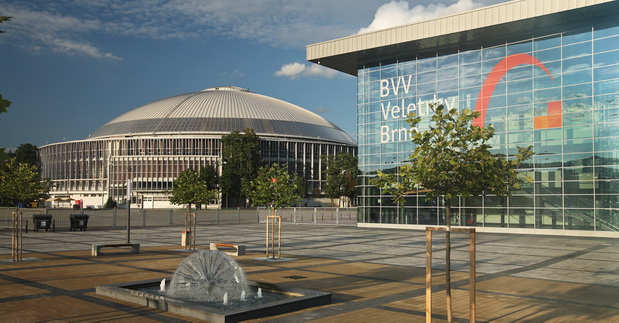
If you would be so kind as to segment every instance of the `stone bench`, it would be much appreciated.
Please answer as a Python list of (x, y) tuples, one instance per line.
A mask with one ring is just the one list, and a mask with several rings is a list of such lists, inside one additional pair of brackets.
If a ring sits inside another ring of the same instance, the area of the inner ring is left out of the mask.
[[(224, 252), (229, 255), (236, 256), (245, 255), (245, 247), (244, 245), (240, 245), (223, 243), (210, 243), (210, 245), (209, 249), (212, 250), (217, 250)], [(220, 250), (220, 248), (223, 248), (223, 250)], [(233, 250), (235, 251), (231, 251), (231, 249)]]
[(92, 256), (97, 256), (102, 255), (108, 253), (104, 253), (100, 250), (111, 248), (117, 250), (112, 253), (117, 253), (119, 252), (118, 248), (123, 250), (121, 251), (129, 254), (135, 254), (140, 253), (140, 244), (136, 243), (122, 243), (118, 244), (102, 244), (92, 245)]

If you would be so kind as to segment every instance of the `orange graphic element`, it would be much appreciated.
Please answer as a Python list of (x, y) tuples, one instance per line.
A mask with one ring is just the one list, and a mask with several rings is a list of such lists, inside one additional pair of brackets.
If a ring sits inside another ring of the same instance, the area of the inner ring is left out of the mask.
[(553, 101), (548, 103), (548, 114), (544, 116), (534, 116), (534, 129), (558, 128), (562, 126), (562, 111), (561, 101)]
[[(507, 72), (516, 66), (526, 64), (533, 65), (540, 68), (545, 71), (548, 76), (553, 80), (555, 80), (544, 64), (537, 59), (530, 55), (521, 53), (508, 56), (499, 62), (488, 75), (478, 95), (475, 110), (481, 113), (479, 117), (473, 120), (473, 124), (482, 127), (484, 126), (487, 108), (494, 91), (497, 85)], [(534, 125), (535, 129), (553, 128), (562, 126), (562, 114), (561, 101), (548, 102), (548, 116), (534, 117)]]

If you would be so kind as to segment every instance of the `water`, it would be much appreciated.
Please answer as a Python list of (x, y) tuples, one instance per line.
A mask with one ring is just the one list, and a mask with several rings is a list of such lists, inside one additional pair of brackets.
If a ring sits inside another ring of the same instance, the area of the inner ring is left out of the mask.
[(222, 252), (215, 250), (201, 250), (187, 257), (179, 266), (174, 274), (170, 283), (169, 290), (165, 295), (189, 301), (206, 302), (216, 302), (223, 303), (225, 295), (227, 298), (227, 302), (231, 304), (242, 299), (243, 292), (249, 295), (249, 289), (245, 275), (242, 269), (238, 263), (228, 255)]
[(245, 299), (232, 300), (228, 300), (228, 304), (224, 305), (222, 296), (222, 300), (205, 301), (185, 300), (187, 299), (178, 298), (170, 295), (169, 291), (162, 291), (160, 286), (151, 286), (149, 287), (145, 287), (137, 288), (136, 290), (150, 294), (162, 296), (173, 299), (177, 299), (181, 301), (188, 301), (192, 303), (200, 304), (212, 308), (223, 310), (234, 308), (244, 308), (268, 304), (279, 300), (295, 298), (299, 296), (284, 295), (286, 294), (262, 291), (261, 289), (250, 286), (245, 294)]

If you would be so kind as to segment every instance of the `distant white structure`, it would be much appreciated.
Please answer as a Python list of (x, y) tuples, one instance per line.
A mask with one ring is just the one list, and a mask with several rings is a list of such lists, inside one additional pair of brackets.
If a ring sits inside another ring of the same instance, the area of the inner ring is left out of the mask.
[(334, 154), (341, 151), (356, 154), (357, 144), (351, 137), (335, 125), (318, 115), (293, 104), (251, 92), (242, 88), (227, 86), (212, 88), (162, 99), (134, 109), (107, 123), (90, 135), (88, 139), (50, 144), (40, 147), (42, 177), (52, 180), (51, 198), (70, 198), (83, 201), (83, 206), (98, 207), (104, 205), (110, 195), (119, 204), (126, 202), (127, 180), (131, 179), (132, 203), (147, 208), (171, 207), (164, 192), (172, 188), (174, 180), (180, 173), (189, 168), (196, 170), (213, 165), (218, 165), (221, 157), (221, 137), (232, 132), (252, 128), (260, 138), (261, 154), (266, 161), (286, 164), (289, 170), (302, 175), (309, 183), (310, 193), (320, 188), (323, 181), (321, 155)]

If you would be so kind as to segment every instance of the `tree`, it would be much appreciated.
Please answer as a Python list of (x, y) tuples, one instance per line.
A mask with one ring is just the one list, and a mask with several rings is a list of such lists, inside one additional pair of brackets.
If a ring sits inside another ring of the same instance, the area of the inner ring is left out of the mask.
[(260, 152), (260, 143), (259, 138), (252, 129), (245, 129), (243, 133), (236, 131), (222, 137), (222, 173), (220, 181), (220, 186), (222, 194), (224, 198), (225, 205), (229, 207), (230, 197), (237, 200), (246, 198), (251, 189), (249, 183), (256, 177), (258, 170), (262, 164), (262, 160)]
[(40, 198), (45, 198), (50, 189), (41, 181), (36, 167), (25, 163), (18, 163), (15, 158), (11, 158), (6, 165), (5, 169), (0, 170), (0, 200), (3, 205), (7, 205), (16, 206), (20, 203), (29, 203)]
[(37, 146), (29, 143), (25, 143), (20, 145), (15, 151), (14, 153), (17, 163), (25, 163), (36, 167), (37, 171), (40, 167), (40, 163), (38, 150)]
[(8, 100), (3, 98), (1, 94), (0, 95), (0, 113), (6, 113), (8, 108), (11, 104), (12, 102)]
[(180, 174), (174, 181), (172, 190), (168, 192), (169, 196), (169, 200), (172, 204), (179, 205), (187, 204), (188, 212), (191, 213), (191, 204), (202, 203), (207, 204), (214, 200), (217, 194), (217, 190), (213, 189), (209, 189), (208, 184), (200, 179), (200, 174), (190, 169), (187, 169)]
[(220, 178), (215, 167), (216, 166), (208, 166), (206, 167), (201, 169), (199, 173), (200, 180), (206, 184), (208, 189), (211, 190), (217, 190), (219, 185)]
[(288, 173), (285, 167), (275, 164), (270, 166), (268, 165), (264, 166), (260, 169), (256, 178), (251, 183), (250, 197), (253, 206), (264, 206), (272, 210), (273, 215), (276, 209), (298, 203), (303, 193), (302, 193), (297, 175)]
[(356, 186), (357, 182), (358, 168), (357, 158), (351, 154), (342, 152), (335, 155), (325, 155), (321, 156), (323, 162), (326, 166), (326, 181), (324, 187), (325, 195), (331, 199), (331, 205), (334, 206), (334, 199), (336, 198), (347, 197), (352, 200), (357, 196), (357, 191)]
[[(432, 107), (433, 113), (429, 129), (422, 132), (410, 131), (415, 148), (408, 162), (400, 168), (401, 180), (394, 180), (394, 175), (378, 172), (378, 180), (373, 181), (388, 193), (390, 188), (400, 202), (403, 194), (424, 191), (427, 199), (443, 197), (445, 210), (446, 232), (446, 296), (448, 321), (452, 321), (450, 272), (450, 252), (451, 200), (458, 196), (467, 197), (483, 194), (492, 194), (500, 196), (509, 195), (512, 188), (517, 189), (525, 182), (533, 182), (530, 178), (518, 172), (521, 163), (531, 157), (533, 153), (530, 146), (526, 148), (517, 147), (519, 152), (507, 159), (504, 155), (492, 153), (488, 142), (494, 135), (493, 125), (483, 128), (471, 125), (472, 120), (478, 117), (480, 113), (465, 109), (459, 112), (455, 108), (447, 111), (444, 106)], [(417, 129), (422, 117), (410, 115), (407, 121), (412, 129)]]
[[(0, 16), (0, 23), (2, 23), (6, 21), (10, 21), (12, 17), (2, 16)], [(0, 33), (4, 33), (4, 31), (2, 30), (0, 30)], [(1, 95), (0, 98), (1, 100)]]
[(213, 190), (211, 191), (219, 192), (219, 188), (220, 176), (218, 175), (216, 167), (214, 166), (208, 166), (204, 168), (200, 169), (199, 175), (200, 181), (206, 184), (208, 190)]
[(107, 200), (104, 206), (104, 207), (109, 209), (118, 207), (117, 206), (117, 202), (110, 196)]

